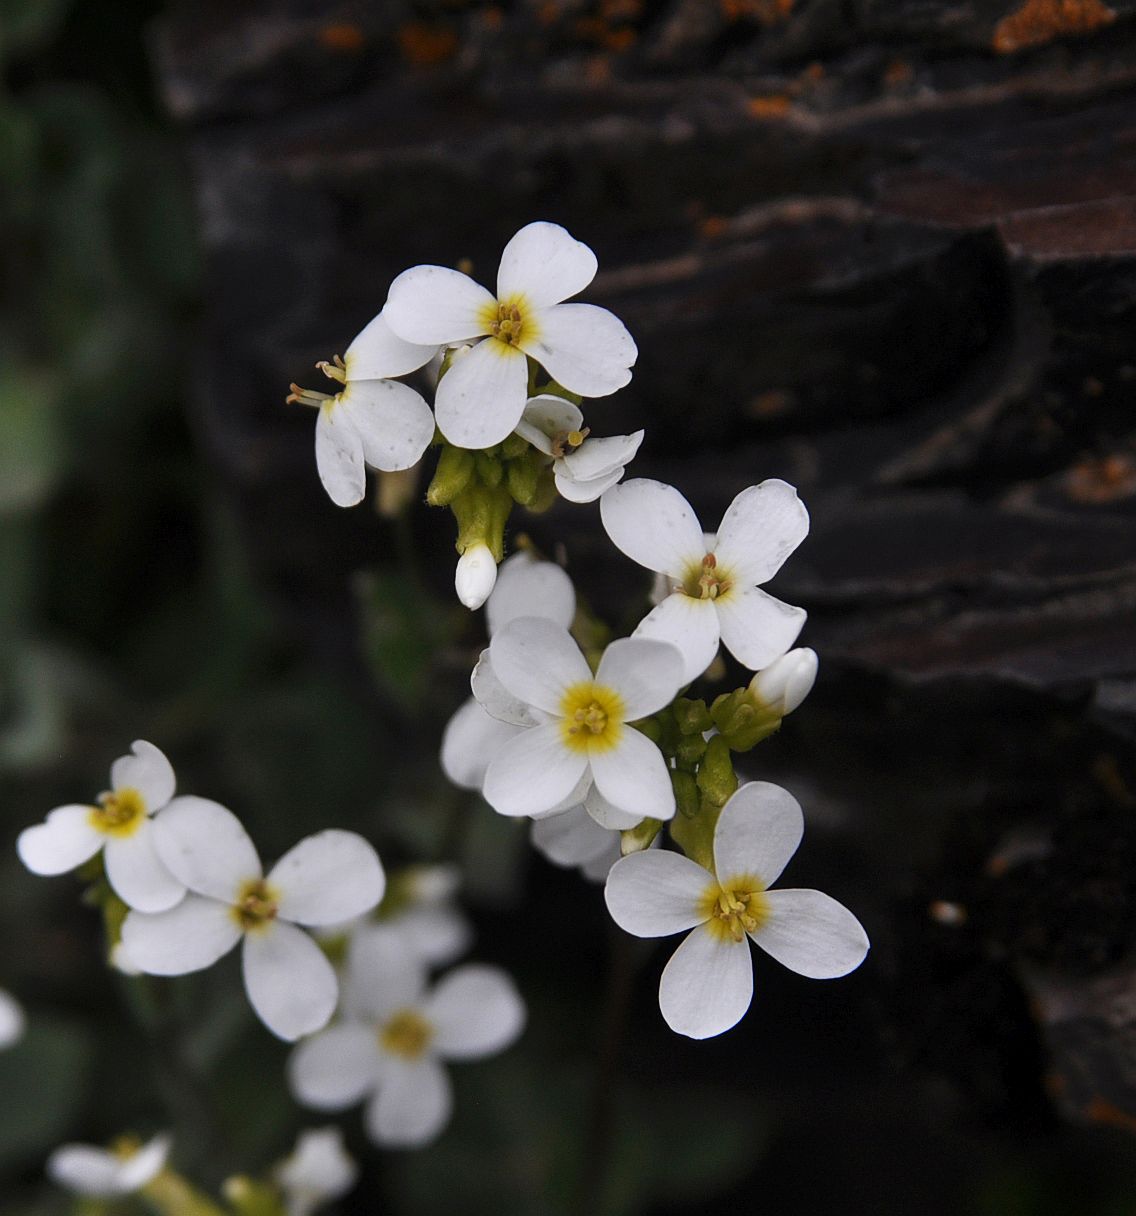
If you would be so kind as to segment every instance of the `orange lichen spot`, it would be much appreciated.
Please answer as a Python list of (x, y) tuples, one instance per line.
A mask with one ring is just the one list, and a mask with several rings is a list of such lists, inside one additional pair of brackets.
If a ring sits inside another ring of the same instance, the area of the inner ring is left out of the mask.
[(610, 59), (607, 54), (596, 54), (588, 57), (584, 64), (584, 77), (587, 84), (595, 86), (602, 85), (610, 82), (612, 75), (612, 67)]
[(540, 23), (547, 26), (555, 24), (560, 18), (562, 13), (560, 4), (553, 0), (546, 0), (537, 11), (537, 18)]
[(431, 66), (447, 61), (453, 57), (457, 49), (457, 35), (452, 28), (421, 22), (412, 22), (401, 27), (397, 34), (398, 43), (403, 58), (410, 63), (419, 66)]
[(711, 239), (721, 236), (728, 228), (728, 221), (720, 216), (711, 215), (706, 217), (699, 222), (698, 227), (700, 234), (704, 237)]
[(335, 52), (350, 53), (359, 51), (364, 45), (366, 40), (363, 30), (357, 25), (349, 23), (337, 23), (324, 26), (319, 33), (319, 40), (324, 47)]
[(787, 18), (793, 7), (794, 0), (719, 0), (720, 9), (726, 21), (753, 20), (765, 25), (773, 25)]
[(1113, 22), (1117, 13), (1101, 0), (1027, 0), (1022, 6), (1001, 20), (994, 29), (992, 48), (1003, 55), (1028, 47), (1041, 45), (1060, 37), (1088, 34)]
[(760, 418), (775, 418), (785, 413), (793, 403), (793, 395), (785, 389), (777, 388), (763, 390), (755, 396), (749, 404), (749, 412), (754, 416)]
[(1129, 453), (1115, 453), (1100, 458), (1094, 457), (1085, 459), (1070, 469), (1065, 479), (1065, 491), (1068, 497), (1074, 501), (1094, 504), (1105, 503), (1129, 497), (1136, 492), (1136, 459)]
[(1131, 1132), (1136, 1132), (1136, 1115), (1119, 1107), (1101, 1096), (1097, 1095), (1092, 1098), (1085, 1109), (1084, 1114), (1088, 1121), (1096, 1124), (1118, 1128)]
[(804, 70), (801, 74), (801, 79), (803, 82), (816, 83), (823, 79), (825, 75), (825, 69), (823, 64), (818, 61), (812, 61)]
[(786, 94), (777, 94), (755, 97), (749, 99), (746, 106), (748, 112), (753, 118), (764, 119), (779, 118), (785, 116), (791, 107), (791, 98)]
[(900, 58), (895, 58), (888, 63), (883, 74), (883, 83), (888, 87), (901, 87), (911, 83), (914, 77), (914, 70), (908, 62)]
[(481, 21), (487, 28), (494, 29), (500, 28), (503, 23), (504, 17), (503, 9), (495, 6), (491, 6), (483, 10), (480, 15)]

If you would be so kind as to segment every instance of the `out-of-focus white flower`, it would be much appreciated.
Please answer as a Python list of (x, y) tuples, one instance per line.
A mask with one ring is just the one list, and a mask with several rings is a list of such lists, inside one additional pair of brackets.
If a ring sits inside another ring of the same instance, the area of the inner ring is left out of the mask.
[(749, 685), (749, 693), (762, 705), (767, 707), (781, 717), (787, 716), (800, 706), (814, 686), (818, 668), (818, 659), (815, 651), (809, 648), (797, 648), (789, 652), (755, 675)]
[(365, 464), (387, 473), (410, 468), (418, 462), (434, 436), (434, 414), (418, 392), (392, 379), (423, 367), (437, 353), (437, 345), (419, 345), (405, 341), (391, 332), (381, 312), (353, 340), (344, 358), (316, 365), (328, 378), (343, 386), (335, 395), (303, 389), (293, 383), (288, 401), (318, 408), (315, 445), (317, 468), (322, 484), (334, 503), (344, 508), (361, 502), (365, 491)]
[(208, 967), (244, 939), (242, 966), (246, 992), (256, 1013), (273, 1033), (287, 1041), (325, 1026), (336, 1006), (338, 987), (333, 967), (315, 942), (297, 926), (330, 925), (346, 921), (376, 906), (386, 886), (382, 866), (372, 846), (356, 833), (327, 829), (297, 843), (265, 876), (256, 850), (238, 819), (219, 803), (188, 795), (172, 802), (156, 823), (155, 843), (160, 857), (191, 893), (175, 909), (152, 915), (132, 911), (123, 922), (122, 940), (131, 963), (148, 974), (177, 975)]
[(577, 867), (589, 881), (604, 881), (611, 867), (620, 858), (620, 835), (618, 831), (604, 828), (580, 805), (561, 812), (534, 820), (531, 829), (531, 843), (546, 859), (556, 865), (568, 868)]
[(624, 325), (608, 310), (587, 304), (561, 303), (586, 288), (598, 268), (593, 252), (558, 225), (539, 221), (522, 228), (505, 247), (498, 272), (496, 296), (459, 271), (427, 264), (404, 271), (392, 283), (384, 314), (393, 332), (410, 342), (453, 345), (476, 341), (467, 354), (455, 359), (438, 384), (434, 405), (439, 429), (454, 446), (481, 450), (504, 440), (515, 428), (524, 410), (528, 383), (527, 355), (543, 366), (562, 387), (587, 397), (606, 396), (626, 384), (638, 350)]
[(0, 989), (0, 1049), (11, 1047), (21, 1039), (26, 1027), (26, 1019), (23, 1009), (13, 996), (5, 990)]
[(767, 594), (757, 585), (768, 581), (808, 533), (809, 518), (793, 487), (775, 478), (741, 491), (729, 505), (716, 535), (709, 542), (687, 500), (674, 487), (648, 479), (635, 479), (612, 487), (601, 496), (601, 518), (612, 542), (637, 563), (672, 580), (672, 591), (641, 622), (633, 636), (659, 638), (681, 647), (685, 658), (687, 682), (704, 672), (717, 653), (719, 639), (742, 664), (756, 671), (769, 665), (790, 647), (804, 624), (806, 613)]
[(154, 814), (168, 804), (175, 791), (175, 775), (165, 755), (152, 744), (139, 739), (132, 744), (132, 754), (118, 758), (111, 767), (112, 790), (99, 796), (97, 805), (67, 805), (51, 810), (44, 823), (24, 830), (17, 839), (17, 851), (25, 866), (36, 874), (55, 875), (75, 869), (103, 849), (107, 880), (116, 893), (129, 907), (148, 912), (163, 911), (178, 903), (185, 894), (185, 886), (173, 876), (154, 850)]
[(529, 400), (516, 432), (545, 454), (553, 457), (554, 481), (558, 491), (566, 500), (577, 503), (592, 502), (621, 479), (626, 466), (635, 456), (645, 435), (642, 429), (630, 435), (594, 438), (583, 427), (583, 414), (574, 404), (556, 396), (542, 395)]
[[(508, 623), (490, 642), (492, 675), (508, 695), (527, 707), (537, 723), (505, 742), (488, 763), (483, 790), (486, 800), (501, 814), (537, 816), (584, 802), (606, 827), (630, 827), (644, 817), (667, 819), (674, 815), (674, 795), (666, 763), (657, 746), (629, 724), (669, 705), (683, 682), (683, 658), (676, 648), (665, 643), (637, 638), (616, 640), (607, 647), (594, 676), (568, 631), (547, 620), (525, 616)], [(491, 714), (501, 711), (500, 703), (485, 697), (476, 679), (473, 690)], [(614, 823), (602, 810), (611, 807), (621, 819)]]
[(498, 968), (467, 964), (448, 973), (429, 990), (424, 966), (391, 935), (366, 935), (352, 940), (344, 989), (343, 1020), (301, 1043), (290, 1057), (287, 1074), (298, 1101), (323, 1110), (339, 1110), (367, 1099), (364, 1121), (369, 1137), (379, 1145), (397, 1148), (420, 1147), (436, 1139), (448, 1121), (452, 1107), (451, 1086), (442, 1060), (473, 1059), (495, 1054), (511, 1044), (524, 1028), (525, 1007), (510, 978)]
[(489, 597), (494, 587), (498, 573), (496, 560), (486, 543), (478, 543), (467, 549), (459, 558), (455, 573), (455, 588), (459, 601), (466, 607), (473, 610), (481, 607)]
[(167, 1134), (159, 1134), (143, 1145), (111, 1150), (84, 1144), (66, 1144), (55, 1150), (48, 1159), (46, 1170), (51, 1180), (83, 1198), (108, 1199), (127, 1195), (144, 1187), (163, 1169), (171, 1147), (171, 1137)]
[(837, 978), (860, 966), (870, 945), (857, 917), (834, 899), (815, 890), (770, 889), (800, 844), (804, 822), (799, 804), (788, 792), (770, 783), (754, 782), (741, 786), (723, 807), (714, 833), (714, 873), (678, 853), (652, 849), (626, 856), (612, 867), (604, 894), (610, 912), (619, 926), (638, 937), (656, 937), (691, 930), (663, 970), (659, 992), (660, 1010), (672, 1030), (700, 1040), (732, 1028), (750, 1006), (753, 981), (748, 938), (788, 968), (810, 978)]
[(342, 1133), (338, 1127), (330, 1126), (325, 1128), (304, 1130), (299, 1136), (292, 1153), (277, 1165), (272, 1173), (284, 1193), (287, 1216), (307, 1216), (321, 1206), (345, 1195), (355, 1186), (359, 1167), (344, 1147)]

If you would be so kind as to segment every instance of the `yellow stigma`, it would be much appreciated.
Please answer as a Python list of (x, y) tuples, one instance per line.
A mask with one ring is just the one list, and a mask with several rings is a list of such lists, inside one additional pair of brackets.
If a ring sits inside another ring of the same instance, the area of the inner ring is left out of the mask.
[(100, 806), (90, 808), (89, 821), (96, 829), (108, 835), (119, 837), (128, 837), (134, 834), (145, 820), (147, 812), (145, 801), (140, 791), (131, 786), (121, 789), (101, 794), (98, 800)]
[(382, 1048), (392, 1054), (408, 1060), (417, 1059), (424, 1053), (433, 1036), (433, 1027), (420, 1013), (413, 1009), (404, 1009), (395, 1013), (379, 1030), (379, 1041)]
[(537, 337), (537, 331), (532, 316), (532, 310), (524, 296), (517, 295), (488, 304), (484, 307), (480, 320), (489, 334), (508, 346), (519, 346), (522, 341), (531, 342)]
[(264, 931), (277, 916), (279, 894), (263, 879), (250, 879), (242, 884), (236, 901), (230, 909), (232, 916), (244, 932)]
[(588, 752), (609, 750), (617, 744), (621, 736), (625, 714), (622, 700), (615, 690), (591, 681), (585, 681), (567, 688), (561, 703), (562, 731), (565, 744), (572, 750)]
[(732, 583), (728, 572), (718, 568), (716, 556), (712, 553), (707, 553), (699, 562), (690, 566), (682, 582), (682, 589), (685, 594), (693, 598), (704, 598), (715, 599), (726, 594), (731, 589)]
[(741, 942), (747, 933), (755, 932), (767, 921), (770, 909), (763, 885), (756, 877), (741, 874), (722, 883), (715, 881), (708, 885), (699, 902), (699, 911), (705, 916), (707, 927), (720, 938)]

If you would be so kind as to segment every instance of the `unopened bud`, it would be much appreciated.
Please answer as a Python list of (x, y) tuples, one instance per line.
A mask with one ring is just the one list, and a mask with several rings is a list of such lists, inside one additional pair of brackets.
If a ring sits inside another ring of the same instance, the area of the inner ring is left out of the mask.
[(763, 706), (773, 709), (782, 717), (794, 711), (805, 699), (814, 685), (818, 668), (818, 657), (811, 648), (797, 648), (787, 653), (756, 674), (750, 682), (749, 691)]
[(497, 564), (487, 544), (480, 543), (472, 546), (461, 555), (456, 567), (455, 584), (457, 595), (462, 604), (471, 609), (481, 608), (492, 591), (497, 577)]

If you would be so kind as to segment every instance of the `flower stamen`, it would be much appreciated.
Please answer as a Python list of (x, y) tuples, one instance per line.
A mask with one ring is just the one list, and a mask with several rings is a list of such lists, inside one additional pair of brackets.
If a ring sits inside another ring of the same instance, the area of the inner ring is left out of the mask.
[(93, 826), (106, 834), (122, 837), (132, 836), (146, 816), (146, 807), (144, 798), (138, 790), (132, 787), (125, 788), (101, 794), (98, 799), (99, 806), (91, 809), (90, 820)]
[(276, 918), (278, 911), (278, 896), (263, 878), (245, 882), (242, 886), (237, 900), (231, 909), (233, 917), (245, 932), (264, 930)]
[(433, 1027), (417, 1010), (408, 1008), (398, 1011), (380, 1028), (379, 1035), (380, 1046), (387, 1052), (408, 1060), (417, 1059), (424, 1053), (434, 1035)]
[(732, 584), (728, 572), (717, 569), (716, 555), (708, 552), (698, 565), (692, 566), (682, 584), (682, 591), (688, 596), (698, 599), (716, 599), (728, 592)]
[(768, 918), (769, 905), (761, 882), (752, 876), (740, 876), (723, 885), (712, 883), (706, 890), (700, 902), (700, 910), (705, 916), (707, 926), (719, 936), (741, 942), (748, 933), (755, 933)]

